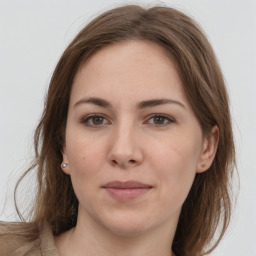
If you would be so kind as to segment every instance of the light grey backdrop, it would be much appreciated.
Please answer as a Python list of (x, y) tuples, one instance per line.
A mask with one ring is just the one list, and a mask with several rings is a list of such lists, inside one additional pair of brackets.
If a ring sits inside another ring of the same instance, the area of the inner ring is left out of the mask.
[[(30, 161), (32, 154), (32, 134), (42, 110), (44, 95), (52, 73), (58, 59), (66, 46), (82, 26), (102, 11), (124, 3), (139, 3), (156, 4), (160, 1), (133, 1), (101, 0), (94, 1), (84, 0), (75, 0), (71, 1), (63, 0), (27, 0), (21, 1), (17, 0), (7, 1), (0, 0), (0, 160), (0, 220), (15, 220), (14, 211), (11, 192), (18, 175)], [(210, 255), (218, 256), (235, 255), (256, 256), (255, 240), (256, 220), (256, 170), (255, 166), (256, 150), (256, 99), (256, 0), (250, 0), (238, 1), (234, 0), (199, 0), (189, 1), (181, 0), (171, 1), (166, 0), (161, 2), (175, 7), (189, 14), (199, 22), (208, 36), (215, 50), (226, 79), (231, 99), (231, 107), (234, 119), (234, 129), (237, 148), (238, 168), (240, 175), (240, 192), (232, 223), (223, 241), (216, 251)], [(2, 209), (5, 203), (6, 194), (7, 192), (7, 203), (3, 214)], [(28, 187), (33, 187), (34, 182), (32, 178)], [(234, 188), (236, 192), (238, 186), (236, 182)], [(24, 197), (25, 201), (30, 199)]]

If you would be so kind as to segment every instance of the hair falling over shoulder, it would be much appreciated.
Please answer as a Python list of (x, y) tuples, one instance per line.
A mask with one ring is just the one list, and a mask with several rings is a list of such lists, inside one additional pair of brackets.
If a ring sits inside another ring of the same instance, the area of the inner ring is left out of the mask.
[(83, 28), (65, 50), (56, 67), (51, 79), (43, 113), (34, 135), (35, 158), (31, 166), (20, 179), (16, 186), (16, 190), (22, 179), (32, 170), (37, 170), (37, 192), (34, 205), (31, 206), (31, 216), (26, 220), (40, 226), (44, 222), (49, 222), (55, 236), (77, 225), (78, 201), (73, 189), (70, 177), (61, 170), (62, 154), (62, 148), (65, 142), (65, 131), (70, 94), (74, 77), (78, 69), (85, 63), (88, 58), (101, 48), (114, 43), (127, 40), (143, 40), (153, 42), (161, 46), (175, 63), (189, 101), (201, 125), (204, 135), (216, 124), (219, 128), (219, 143), (215, 159), (209, 170), (203, 173), (197, 174), (189, 194), (183, 205), (177, 229), (173, 243), (173, 249), (177, 255), (188, 256), (204, 255), (210, 252), (217, 246), (228, 226), (231, 214), (231, 194), (230, 185), (233, 171), (235, 167), (235, 152), (228, 97), (222, 73), (213, 51), (207, 39), (197, 24), (188, 16), (173, 8), (158, 6), (146, 9), (136, 5), (129, 5), (110, 10), (100, 15)]

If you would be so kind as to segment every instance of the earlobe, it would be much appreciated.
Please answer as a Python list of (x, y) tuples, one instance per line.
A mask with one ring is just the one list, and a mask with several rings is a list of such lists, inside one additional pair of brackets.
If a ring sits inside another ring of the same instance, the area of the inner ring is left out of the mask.
[(214, 125), (211, 130), (204, 138), (202, 149), (200, 157), (198, 164), (197, 173), (201, 173), (209, 169), (215, 157), (218, 145), (219, 139), (219, 129), (217, 125)]
[(66, 168), (68, 164), (66, 163), (62, 163), (61, 166), (62, 168)]
[(61, 168), (64, 173), (69, 174), (70, 174), (69, 169), (70, 169), (69, 166), (67, 157), (65, 152), (65, 148), (63, 148), (62, 153), (63, 158), (63, 162), (61, 164)]

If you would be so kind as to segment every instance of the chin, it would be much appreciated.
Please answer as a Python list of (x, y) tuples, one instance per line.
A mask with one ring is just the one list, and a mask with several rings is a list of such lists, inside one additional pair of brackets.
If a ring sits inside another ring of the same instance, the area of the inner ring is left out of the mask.
[(111, 214), (111, 216), (107, 216), (110, 218), (104, 218), (103, 224), (108, 231), (115, 235), (127, 237), (132, 236), (136, 236), (145, 233), (159, 224), (152, 220), (150, 221), (148, 217), (132, 213), (129, 214), (127, 213), (123, 214), (118, 214), (120, 215)]
[(139, 225), (141, 224), (136, 225), (132, 224), (131, 226), (130, 224), (126, 225), (125, 226), (123, 222), (122, 225), (112, 225), (107, 227), (110, 232), (114, 235), (125, 237), (132, 237), (137, 236), (144, 233), (149, 230), (149, 228), (144, 226)]

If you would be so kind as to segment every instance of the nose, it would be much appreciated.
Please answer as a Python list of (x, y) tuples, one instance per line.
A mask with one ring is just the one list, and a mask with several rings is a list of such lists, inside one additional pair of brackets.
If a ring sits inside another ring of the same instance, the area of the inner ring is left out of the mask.
[(127, 125), (126, 127), (120, 127), (114, 130), (113, 133), (112, 140), (110, 143), (110, 149), (108, 154), (108, 158), (110, 162), (110, 164), (114, 166), (118, 166), (122, 168), (126, 168), (133, 167), (137, 166), (141, 164), (143, 160), (143, 153), (141, 147), (140, 149), (139, 137), (137, 133), (136, 128), (130, 127), (128, 129)]

